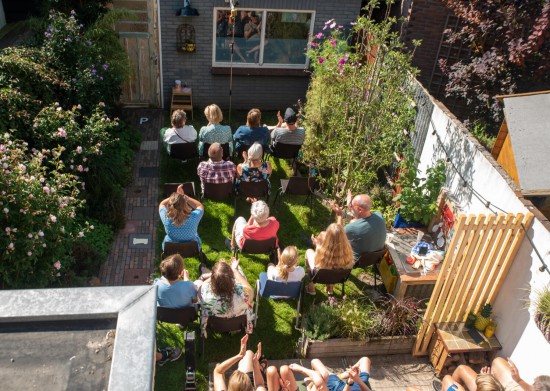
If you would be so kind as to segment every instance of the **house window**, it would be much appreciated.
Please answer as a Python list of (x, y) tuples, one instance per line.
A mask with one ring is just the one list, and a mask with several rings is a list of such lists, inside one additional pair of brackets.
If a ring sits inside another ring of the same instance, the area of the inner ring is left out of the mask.
[(302, 69), (306, 67), (308, 63), (305, 52), (309, 38), (313, 32), (314, 11), (250, 9), (237, 10), (237, 16), (231, 21), (229, 9), (215, 8), (214, 13), (214, 31), (213, 66), (220, 67), (231, 66), (231, 44), (234, 40), (233, 61), (233, 66), (255, 68), (259, 67), (270, 68), (287, 68)]

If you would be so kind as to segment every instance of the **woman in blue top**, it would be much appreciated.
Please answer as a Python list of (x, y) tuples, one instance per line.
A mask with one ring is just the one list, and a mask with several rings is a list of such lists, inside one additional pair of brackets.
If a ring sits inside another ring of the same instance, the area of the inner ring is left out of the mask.
[(269, 129), (264, 126), (260, 126), (261, 116), (260, 109), (254, 108), (247, 113), (247, 124), (239, 127), (233, 136), (233, 138), (236, 143), (235, 147), (238, 152), (241, 145), (251, 146), (255, 142), (260, 143), (265, 150), (269, 146), (271, 139)]
[(224, 144), (228, 143), (230, 154), (233, 154), (233, 138), (231, 129), (229, 126), (219, 124), (223, 119), (223, 115), (221, 109), (215, 104), (211, 104), (205, 108), (204, 113), (209, 122), (207, 126), (201, 128), (199, 134), (199, 156), (202, 156), (204, 151), (204, 143), (212, 144), (217, 143)]
[(172, 308), (183, 308), (192, 306), (197, 300), (197, 289), (194, 283), (189, 280), (189, 273), (184, 267), (184, 262), (182, 257), (178, 253), (168, 257), (161, 262), (160, 267), (162, 278), (155, 279), (154, 284), (158, 286), (157, 295), (158, 306)]
[(163, 250), (166, 242), (182, 242), (197, 241), (200, 250), (201, 242), (197, 230), (200, 221), (204, 213), (204, 207), (200, 202), (184, 194), (183, 185), (179, 185), (176, 192), (161, 202), (159, 206), (159, 214), (165, 228), (166, 234), (162, 244)]

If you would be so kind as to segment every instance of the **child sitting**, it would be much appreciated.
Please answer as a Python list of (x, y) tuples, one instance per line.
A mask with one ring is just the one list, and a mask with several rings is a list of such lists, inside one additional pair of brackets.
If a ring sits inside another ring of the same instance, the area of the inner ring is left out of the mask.
[(296, 246), (287, 246), (279, 256), (278, 264), (276, 266), (271, 263), (268, 264), (267, 275), (269, 280), (272, 280), (282, 282), (290, 282), (301, 281), (305, 275), (305, 271), (301, 266), (297, 266), (298, 258), (298, 252)]

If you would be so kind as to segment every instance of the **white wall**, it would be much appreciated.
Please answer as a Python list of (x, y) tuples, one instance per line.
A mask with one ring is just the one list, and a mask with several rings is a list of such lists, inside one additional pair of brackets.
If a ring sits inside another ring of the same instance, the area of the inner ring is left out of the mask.
[(4, 10), (2, 0), (0, 0), (0, 29), (2, 29), (6, 24), (6, 22)]
[[(496, 335), (503, 347), (498, 356), (509, 357), (516, 363), (523, 379), (531, 383), (535, 376), (543, 374), (550, 375), (550, 344), (535, 325), (533, 318), (534, 310), (527, 299), (533, 296), (532, 290), (550, 283), (550, 274), (538, 271), (541, 264), (529, 242), (526, 238), (521, 246), (496, 300), (493, 313), (498, 323)], [(441, 142), (444, 147), (453, 164), (471, 186), (481, 197), (507, 212), (514, 213), (525, 213), (529, 210), (515, 194), (515, 185), (483, 147), (472, 137), (458, 120), (451, 115), (443, 105), (432, 98), (435, 105), (430, 126), (423, 149), (419, 167), (423, 172), (437, 160), (446, 158)], [(447, 163), (447, 187), (464, 212), (468, 214), (493, 213), (469, 188), (463, 186), (463, 182), (450, 163)], [(546, 263), (550, 265), (550, 233), (536, 217), (528, 233)], [(441, 143), (436, 139), (438, 134)]]

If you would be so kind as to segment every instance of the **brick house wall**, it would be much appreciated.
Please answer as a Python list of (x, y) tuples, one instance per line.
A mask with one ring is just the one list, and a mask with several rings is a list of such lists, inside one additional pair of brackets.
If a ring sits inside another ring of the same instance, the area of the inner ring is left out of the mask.
[[(200, 15), (195, 17), (176, 17), (177, 10), (183, 8), (183, 0), (160, 0), (159, 22), (161, 34), (162, 81), (164, 108), (170, 108), (171, 89), (176, 79), (184, 80), (193, 90), (193, 102), (195, 107), (201, 108), (211, 103), (216, 103), (223, 109), (229, 108), (229, 75), (212, 74), (213, 7), (229, 7), (223, 0), (191, 1), (191, 6), (197, 9)], [(282, 109), (305, 97), (309, 79), (308, 74), (304, 72), (296, 76), (269, 76), (267, 71), (260, 70), (258, 75), (233, 75), (232, 98), (232, 109), (246, 109), (257, 107), (267, 110), (274, 109)], [(348, 0), (342, 1), (322, 0), (241, 0), (238, 9), (249, 9), (260, 8), (315, 11), (314, 33), (321, 31), (325, 21), (334, 18), (340, 23), (345, 24), (358, 18), (361, 6), (361, 0)], [(196, 40), (196, 53), (184, 53), (176, 50), (176, 32), (179, 24), (191, 24), (195, 28)]]

